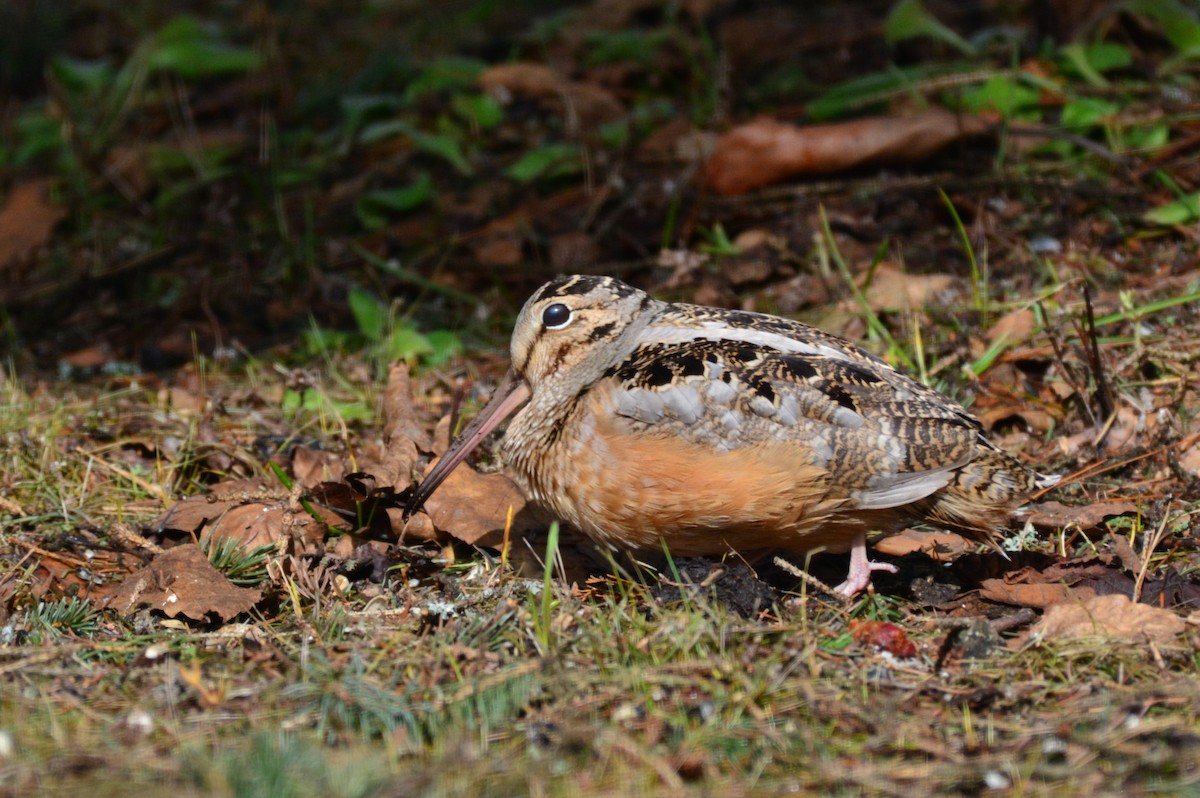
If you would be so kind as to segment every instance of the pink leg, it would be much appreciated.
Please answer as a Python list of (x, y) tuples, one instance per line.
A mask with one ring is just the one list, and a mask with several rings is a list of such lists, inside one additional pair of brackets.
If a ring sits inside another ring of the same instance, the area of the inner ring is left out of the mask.
[(859, 533), (854, 539), (850, 554), (850, 565), (847, 579), (833, 590), (849, 599), (865, 590), (871, 584), (871, 573), (875, 571), (897, 572), (897, 567), (890, 564), (873, 562), (868, 559), (865, 533)]

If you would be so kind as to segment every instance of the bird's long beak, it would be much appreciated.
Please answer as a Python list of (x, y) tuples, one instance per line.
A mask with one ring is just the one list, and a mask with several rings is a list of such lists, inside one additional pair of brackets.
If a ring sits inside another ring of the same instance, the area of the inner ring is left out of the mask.
[(466, 457), (505, 419), (529, 399), (531, 393), (528, 383), (514, 372), (510, 370), (484, 409), (452, 443), (446, 453), (413, 491), (403, 513), (405, 520), (418, 511), (437, 488)]

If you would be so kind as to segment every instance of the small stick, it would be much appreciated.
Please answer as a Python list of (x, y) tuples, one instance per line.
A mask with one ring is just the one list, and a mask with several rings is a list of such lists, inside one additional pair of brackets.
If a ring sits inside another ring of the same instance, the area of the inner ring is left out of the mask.
[(836, 592), (833, 588), (787, 560), (777, 556), (774, 560), (774, 564), (786, 572), (823, 592), (835, 597), (843, 605), (849, 605), (853, 599)]
[(1083, 288), (1086, 312), (1088, 339), (1088, 352), (1090, 365), (1096, 380), (1096, 398), (1099, 404), (1101, 417), (1106, 419), (1113, 415), (1115, 409), (1111, 387), (1106, 375), (1106, 370), (1100, 354), (1095, 323), (1093, 303), (1089, 284), (1085, 282)]

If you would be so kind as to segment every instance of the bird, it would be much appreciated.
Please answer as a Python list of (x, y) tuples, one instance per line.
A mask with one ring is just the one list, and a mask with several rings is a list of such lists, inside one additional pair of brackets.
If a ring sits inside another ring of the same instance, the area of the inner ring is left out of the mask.
[(569, 275), (550, 280), (531, 294), (516, 318), (510, 346), (511, 367), (491, 399), (410, 494), (404, 517), (415, 514), (438, 486), (502, 421), (511, 416), (499, 451), (525, 495), (608, 549), (630, 551), (662, 549), (679, 556), (759, 555), (769, 551), (850, 553), (848, 576), (834, 591), (853, 598), (870, 587), (872, 572), (897, 570), (868, 558), (868, 538), (897, 532), (909, 523), (930, 522), (994, 545), (1014, 508), (1059, 478), (1034, 471), (987, 439), (979, 420), (956, 402), (899, 371), (875, 355), (849, 341), (795, 320), (754, 312), (661, 301), (623, 281), (607, 276)]

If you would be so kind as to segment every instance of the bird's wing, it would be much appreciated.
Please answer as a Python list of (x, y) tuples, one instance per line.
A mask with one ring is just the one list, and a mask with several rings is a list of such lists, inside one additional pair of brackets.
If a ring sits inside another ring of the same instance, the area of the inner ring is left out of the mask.
[(743, 341), (717, 338), (673, 342), (644, 342), (604, 376), (606, 411), (622, 421), (630, 433), (674, 438), (721, 452), (756, 446), (786, 446), (795, 452), (796, 463), (824, 468), (830, 484), (861, 509), (885, 509), (917, 502), (946, 486), (959, 468), (970, 462), (981, 440), (979, 423), (961, 407), (873, 358), (841, 357), (835, 352), (788, 351), (743, 337)]

